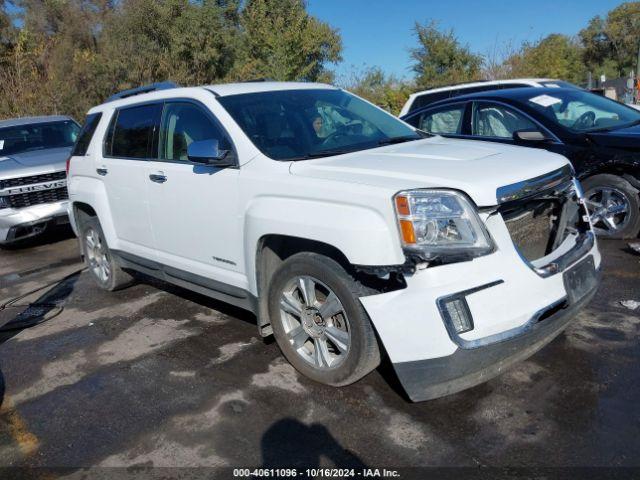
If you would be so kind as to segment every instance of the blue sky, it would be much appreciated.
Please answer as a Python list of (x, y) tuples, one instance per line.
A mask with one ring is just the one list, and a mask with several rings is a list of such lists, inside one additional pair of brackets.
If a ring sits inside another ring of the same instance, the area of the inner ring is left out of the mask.
[(623, 2), (619, 0), (540, 0), (524, 2), (517, 0), (345, 0), (307, 0), (308, 8), (313, 15), (339, 29), (343, 40), (343, 62), (337, 66), (337, 75), (347, 75), (353, 67), (357, 70), (366, 66), (380, 66), (387, 72), (406, 78), (411, 76), (408, 49), (416, 45), (411, 29), (416, 21), (438, 20), (443, 28), (453, 28), (462, 43), (468, 43), (473, 52), (485, 54), (498, 43), (510, 42), (516, 46), (525, 41), (534, 41), (551, 33), (574, 35), (595, 15), (603, 15)]

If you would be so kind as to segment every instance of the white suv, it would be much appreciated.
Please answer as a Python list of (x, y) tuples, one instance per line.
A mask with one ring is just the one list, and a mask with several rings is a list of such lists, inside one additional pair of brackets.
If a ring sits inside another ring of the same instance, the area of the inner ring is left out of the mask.
[(401, 110), (399, 117), (403, 117), (407, 114), (441, 100), (474, 93), (516, 88), (572, 88), (579, 89), (580, 87), (565, 81), (550, 79), (536, 78), (538, 79), (516, 79), (485, 81), (463, 83), (421, 91), (411, 94)]
[(377, 367), (383, 356), (388, 357), (412, 401), (431, 399), (467, 388), (499, 374), (508, 364), (531, 355), (563, 330), (578, 308), (588, 302), (598, 285), (600, 258), (579, 189), (566, 158), (541, 150), (428, 136), (375, 106), (340, 89), (321, 84), (268, 82), (179, 88), (162, 85), (123, 93), (90, 111), (88, 121), (96, 127), (84, 155), (71, 157), (69, 174), (70, 216), (92, 274), (100, 287), (112, 291), (130, 282), (129, 271), (139, 271), (255, 312), (261, 335), (274, 335), (285, 357), (302, 373), (319, 382), (337, 386), (353, 383)]

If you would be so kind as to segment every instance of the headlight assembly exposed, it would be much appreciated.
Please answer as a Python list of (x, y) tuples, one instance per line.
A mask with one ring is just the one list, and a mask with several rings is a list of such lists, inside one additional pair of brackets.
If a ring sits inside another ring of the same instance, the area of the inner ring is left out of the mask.
[(490, 253), (494, 248), (493, 243), (482, 223), (475, 208), (465, 196), (457, 192), (449, 190), (413, 190), (397, 193), (394, 200), (403, 246), (408, 251), (414, 253), (426, 260), (432, 260), (437, 258), (456, 257), (472, 258)]

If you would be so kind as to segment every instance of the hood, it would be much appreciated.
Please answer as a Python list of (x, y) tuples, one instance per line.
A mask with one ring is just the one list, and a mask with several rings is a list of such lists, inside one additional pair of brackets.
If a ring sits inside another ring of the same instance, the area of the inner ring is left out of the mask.
[(498, 204), (496, 192), (498, 188), (543, 175), (567, 165), (568, 161), (563, 157), (543, 150), (526, 148), (494, 143), (466, 140), (445, 139), (440, 136), (427, 139), (321, 159), (293, 162), (290, 170), (291, 174), (323, 179), (371, 185), (388, 188), (395, 193), (402, 190), (418, 188), (446, 188), (461, 190), (471, 197), (479, 207), (492, 206)]
[(71, 153), (72, 147), (59, 148), (42, 150), (36, 150), (5, 156), (0, 155), (0, 178), (32, 175), (57, 171), (64, 170), (67, 159)]
[(626, 150), (640, 152), (640, 125), (635, 125), (630, 127), (603, 132), (593, 132), (588, 134), (589, 138), (599, 146), (614, 148), (618, 148)]

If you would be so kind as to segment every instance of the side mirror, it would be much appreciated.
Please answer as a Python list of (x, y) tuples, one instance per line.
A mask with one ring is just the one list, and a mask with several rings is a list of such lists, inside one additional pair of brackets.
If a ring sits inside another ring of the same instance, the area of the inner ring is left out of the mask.
[(514, 132), (513, 137), (514, 141), (525, 142), (543, 142), (548, 140), (548, 137), (538, 130), (521, 130)]
[(234, 163), (226, 159), (229, 152), (228, 150), (219, 150), (219, 143), (216, 138), (192, 142), (187, 149), (187, 156), (189, 161), (197, 164), (210, 165), (222, 167), (230, 166)]

